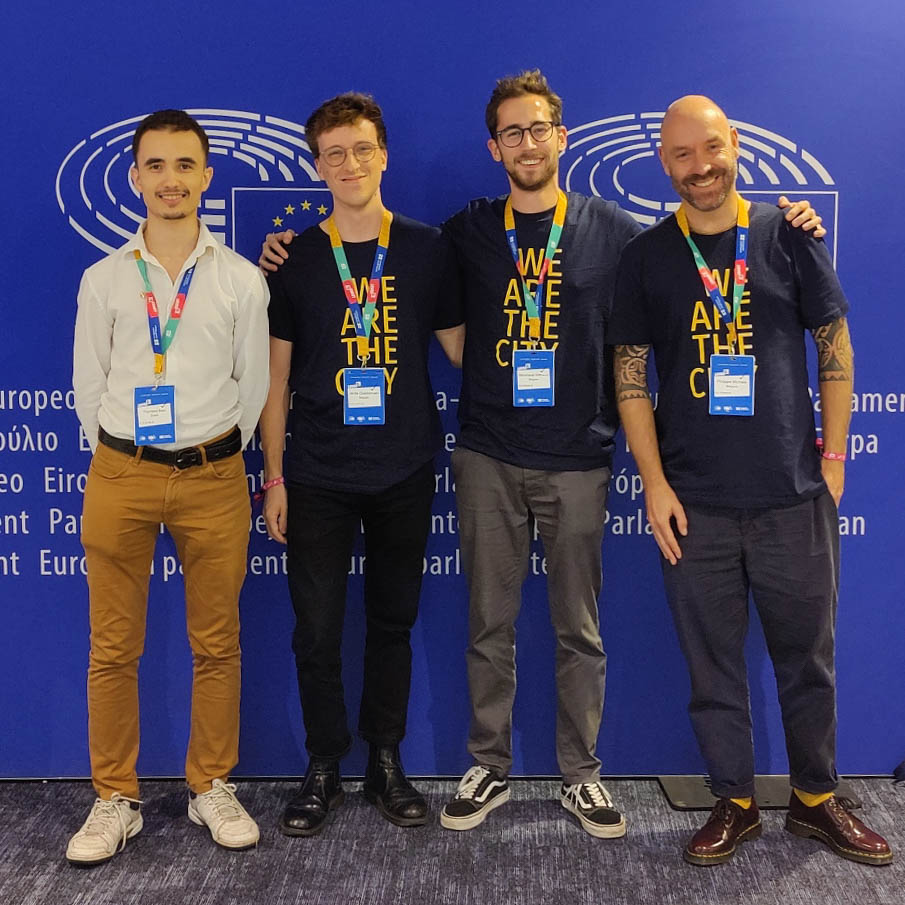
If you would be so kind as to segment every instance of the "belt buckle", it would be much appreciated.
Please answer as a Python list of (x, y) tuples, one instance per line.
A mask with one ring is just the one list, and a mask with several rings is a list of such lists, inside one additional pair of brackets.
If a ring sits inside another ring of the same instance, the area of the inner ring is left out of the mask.
[(188, 447), (176, 451), (174, 458), (174, 467), (180, 470), (183, 470), (195, 466), (200, 466), (203, 462), (201, 450), (196, 447)]

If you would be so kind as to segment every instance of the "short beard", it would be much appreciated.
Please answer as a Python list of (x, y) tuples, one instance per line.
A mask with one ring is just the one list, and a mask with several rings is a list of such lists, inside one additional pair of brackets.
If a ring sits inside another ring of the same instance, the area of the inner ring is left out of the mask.
[(534, 182), (526, 182), (521, 178), (515, 164), (511, 169), (504, 164), (504, 167), (510, 179), (516, 187), (523, 191), (532, 192), (540, 191), (545, 188), (556, 178), (557, 172), (557, 160), (549, 160)]
[(691, 187), (686, 187), (686, 183), (693, 179), (700, 178), (699, 174), (692, 177), (687, 177), (685, 181), (680, 181), (670, 176), (671, 183), (677, 194), (688, 204), (695, 209), (704, 212), (710, 212), (719, 209), (725, 202), (735, 184), (737, 177), (737, 166), (733, 165), (718, 173), (713, 187), (719, 189), (716, 201), (702, 205), (701, 200), (696, 200)]

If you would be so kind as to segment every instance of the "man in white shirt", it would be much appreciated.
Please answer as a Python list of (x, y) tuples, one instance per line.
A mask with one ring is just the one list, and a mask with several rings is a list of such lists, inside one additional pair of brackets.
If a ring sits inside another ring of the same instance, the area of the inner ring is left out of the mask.
[(166, 524), (176, 545), (185, 574), (187, 625), (194, 661), (191, 731), (186, 761), (190, 820), (207, 825), (216, 843), (234, 849), (256, 845), (259, 827), (238, 802), (227, 776), (237, 762), (240, 677), (238, 598), (245, 574), (250, 512), (242, 450), (254, 431), (268, 388), (268, 290), (256, 268), (214, 239), (196, 212), (214, 171), (208, 165), (208, 138), (197, 122), (181, 110), (164, 110), (143, 119), (134, 136), (132, 179), (145, 200), (148, 216), (131, 241), (84, 272), (78, 296), (73, 376), (77, 412), (93, 452), (84, 501), (82, 541), (85, 548), (90, 602), (91, 648), (88, 674), (89, 745), (93, 783), (98, 797), (84, 826), (71, 839), (65, 856), (73, 864), (92, 865), (113, 857), (142, 827), (136, 767), (139, 743), (137, 671), (144, 640), (149, 574), (160, 523)]

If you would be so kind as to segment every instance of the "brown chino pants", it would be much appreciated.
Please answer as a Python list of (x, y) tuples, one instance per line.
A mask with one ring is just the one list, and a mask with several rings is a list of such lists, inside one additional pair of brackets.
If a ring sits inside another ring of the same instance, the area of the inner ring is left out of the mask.
[(82, 542), (85, 549), (90, 601), (91, 646), (88, 675), (89, 747), (93, 783), (99, 797), (109, 799), (114, 793), (138, 798), (136, 766), (139, 744), (138, 664), (144, 645), (149, 575), (160, 523), (167, 525), (184, 569), (187, 631), (193, 655), (193, 686), (190, 737), (185, 766), (187, 783), (197, 794), (210, 790), (213, 779), (225, 780), (238, 759), (240, 668), (238, 599), (245, 576), (250, 517), (250, 506), (242, 454), (181, 470), (117, 452), (101, 444), (92, 460), (84, 499)]

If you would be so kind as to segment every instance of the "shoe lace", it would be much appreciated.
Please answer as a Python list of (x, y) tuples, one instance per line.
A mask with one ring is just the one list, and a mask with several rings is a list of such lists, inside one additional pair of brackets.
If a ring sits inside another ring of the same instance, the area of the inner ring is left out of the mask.
[(606, 789), (600, 781), (590, 782), (582, 784), (582, 788), (586, 791), (594, 807), (600, 807), (613, 808), (613, 803)]
[(721, 797), (717, 799), (716, 803), (711, 814), (710, 820), (717, 820), (727, 824), (732, 823), (735, 819), (737, 811), (739, 806), (733, 804), (730, 799)]
[(87, 820), (81, 831), (84, 836), (106, 836), (111, 828), (115, 828), (119, 837), (117, 851), (124, 849), (128, 839), (128, 828), (130, 821), (127, 820), (126, 812), (129, 808), (123, 806), (123, 803), (141, 805), (141, 801), (114, 793), (109, 801), (97, 797)]
[(486, 767), (478, 765), (469, 769), (461, 780), (456, 793), (456, 797), (460, 799), (473, 799), (481, 783), (490, 775), (491, 771)]
[(225, 783), (220, 780), (215, 780), (211, 790), (205, 794), (205, 800), (210, 806), (217, 818), (224, 820), (243, 816), (242, 808), (235, 796), (236, 785), (232, 783)]
[(836, 823), (841, 826), (852, 821), (858, 821), (858, 819), (852, 812), (854, 809), (854, 803), (850, 798), (835, 795), (826, 802), (827, 806)]

